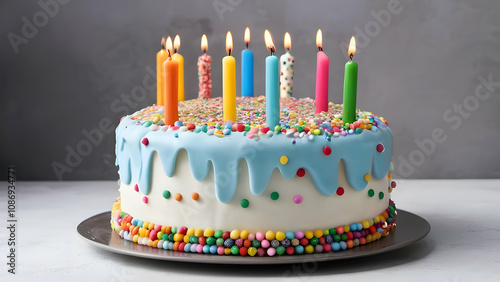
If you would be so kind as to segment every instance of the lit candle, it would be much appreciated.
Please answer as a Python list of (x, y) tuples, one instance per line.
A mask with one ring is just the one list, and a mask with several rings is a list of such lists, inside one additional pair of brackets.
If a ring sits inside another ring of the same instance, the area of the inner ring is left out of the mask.
[(245, 29), (244, 40), (246, 47), (246, 49), (242, 50), (241, 55), (241, 82), (242, 96), (246, 96), (251, 97), (254, 95), (254, 56), (253, 52), (249, 49), (250, 35), (250, 30), (248, 27)]
[(165, 89), (164, 70), (163, 65), (165, 61), (168, 57), (168, 53), (165, 49), (165, 39), (166, 38), (162, 37), (161, 44), (161, 50), (157, 53), (156, 57), (157, 67), (157, 100), (156, 104), (164, 106), (164, 93)]
[(200, 98), (204, 98), (206, 99), (211, 98), (212, 90), (211, 67), (211, 56), (206, 54), (208, 47), (207, 37), (204, 33), (201, 40), (201, 49), (204, 54), (198, 57), (197, 67), (198, 67), (199, 90), (198, 97)]
[(294, 58), (289, 52), (291, 48), (291, 40), (290, 35), (287, 31), (284, 37), (284, 47), (287, 52), (280, 57), (281, 74), (280, 72), (280, 96), (284, 98), (284, 97), (288, 97), (292, 96), (293, 79), (294, 67)]
[(348, 52), (350, 59), (345, 65), (344, 89), (343, 96), (343, 123), (351, 123), (355, 121), (356, 117), (356, 110), (357, 88), (358, 68), (358, 64), (352, 61), (352, 59), (356, 51), (356, 43), (353, 35), (351, 39), (349, 45)]
[(235, 62), (235, 58), (231, 56), (231, 52), (233, 48), (233, 42), (231, 33), (228, 30), (226, 37), (226, 48), (227, 56), (224, 57), (222, 61), (223, 81), (223, 117), (224, 121), (230, 120), (236, 123), (236, 101)]
[(165, 92), (164, 93), (165, 102), (164, 119), (165, 125), (173, 125), (178, 119), (178, 76), (179, 66), (178, 62), (172, 59), (171, 54), (173, 54), (172, 42), (170, 37), (168, 37), (167, 42), (167, 51), (169, 55), (168, 59), (164, 63), (163, 67), (164, 67)]
[(317, 54), (317, 61), (316, 84), (315, 102), (316, 106), (316, 113), (324, 112), (328, 111), (328, 83), (329, 75), (329, 59), (323, 51), (322, 44), (322, 33), (320, 29), (318, 29), (316, 40), (317, 47), (319, 48), (319, 52)]
[(178, 101), (183, 101), (185, 100), (184, 79), (184, 60), (183, 56), (178, 53), (180, 46), (181, 43), (179, 35), (176, 35), (175, 39), (174, 40), (174, 54), (172, 55), (172, 59), (178, 62), (179, 67), (178, 78)]
[(265, 30), (265, 43), (267, 48), (271, 53), (271, 55), (267, 57), (265, 62), (266, 68), (266, 83), (265, 87), (266, 91), (266, 123), (269, 128), (274, 129), (279, 123), (280, 118), (279, 75), (279, 61), (277, 57), (273, 53), (275, 52), (275, 48), (270, 32), (267, 30)]

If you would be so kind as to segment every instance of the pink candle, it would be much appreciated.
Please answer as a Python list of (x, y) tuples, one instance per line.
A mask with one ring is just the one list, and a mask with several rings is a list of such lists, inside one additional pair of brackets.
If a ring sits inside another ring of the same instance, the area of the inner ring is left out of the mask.
[(319, 51), (317, 54), (317, 61), (316, 84), (315, 102), (316, 108), (316, 113), (320, 113), (324, 111), (328, 111), (328, 90), (329, 68), (329, 59), (323, 51), (322, 46), (322, 33), (320, 28), (317, 33), (316, 41)]

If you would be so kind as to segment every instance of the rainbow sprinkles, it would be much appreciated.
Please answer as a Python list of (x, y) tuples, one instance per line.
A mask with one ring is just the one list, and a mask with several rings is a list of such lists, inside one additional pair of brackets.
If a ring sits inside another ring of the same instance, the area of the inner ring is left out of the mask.
[(251, 233), (246, 230), (238, 230), (226, 231), (209, 228), (204, 230), (199, 228), (175, 227), (157, 224), (136, 219), (120, 210), (120, 199), (113, 204), (111, 225), (114, 231), (118, 233), (120, 237), (128, 241), (155, 248), (182, 252), (219, 255), (264, 256), (322, 253), (344, 250), (370, 243), (388, 235), (394, 226), (397, 215), (394, 202), (390, 201), (389, 207), (379, 215), (371, 219), (358, 223), (323, 230), (319, 229), (304, 231), (270, 231)]

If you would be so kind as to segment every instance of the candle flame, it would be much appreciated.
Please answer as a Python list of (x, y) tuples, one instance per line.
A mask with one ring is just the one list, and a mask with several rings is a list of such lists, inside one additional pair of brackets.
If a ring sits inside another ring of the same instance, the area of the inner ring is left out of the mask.
[(167, 39), (166, 44), (166, 48), (169, 54), (170, 57), (173, 53), (172, 42), (170, 35)]
[(178, 36), (177, 34), (174, 39), (174, 51), (175, 53), (179, 51), (181, 43), (180, 38), (179, 34)]
[(267, 30), (265, 30), (265, 40), (266, 48), (273, 53), (275, 52), (275, 48), (272, 37), (269, 31)]
[(250, 42), (250, 31), (249, 27), (246, 27), (244, 35), (244, 40), (245, 44), (247, 47), (247, 49)]
[(166, 38), (162, 37), (161, 44), (161, 48), (164, 49), (165, 49), (165, 39)]
[(323, 47), (322, 49), (322, 33), (321, 29), (318, 29), (316, 37), (316, 44), (320, 51), (322, 51)]
[(284, 48), (289, 51), (291, 48), (291, 38), (289, 33), (287, 32), (286, 31), (284, 38)]
[(356, 52), (356, 43), (355, 38), (356, 37), (352, 36), (349, 44), (348, 53), (351, 60), (352, 60), (352, 59)]
[(229, 57), (231, 54), (231, 52), (233, 48), (233, 42), (232, 35), (230, 31), (228, 31), (226, 35), (226, 52), (228, 55)]
[(204, 33), (201, 39), (201, 51), (205, 53), (206, 52), (208, 48), (208, 44), (207, 37)]

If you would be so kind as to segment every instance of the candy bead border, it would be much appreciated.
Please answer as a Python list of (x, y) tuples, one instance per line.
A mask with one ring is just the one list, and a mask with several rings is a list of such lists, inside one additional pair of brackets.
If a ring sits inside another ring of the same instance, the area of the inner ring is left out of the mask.
[(121, 198), (118, 198), (112, 206), (110, 226), (119, 236), (125, 240), (155, 248), (175, 251), (219, 255), (264, 256), (298, 255), (302, 254), (323, 253), (339, 251), (370, 243), (388, 235), (396, 225), (397, 212), (394, 202), (390, 199), (388, 208), (374, 218), (344, 226), (340, 226), (324, 230), (319, 229), (313, 230), (291, 232), (273, 231), (250, 233), (245, 230), (224, 231), (220, 230), (181, 227), (174, 227), (166, 225), (160, 225), (136, 219), (121, 210)]

